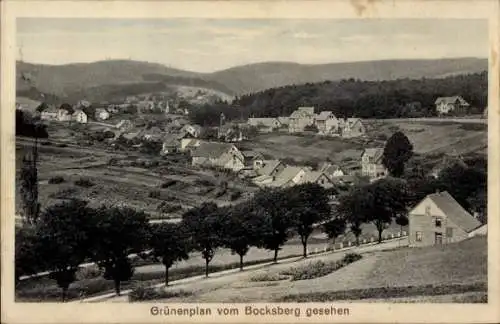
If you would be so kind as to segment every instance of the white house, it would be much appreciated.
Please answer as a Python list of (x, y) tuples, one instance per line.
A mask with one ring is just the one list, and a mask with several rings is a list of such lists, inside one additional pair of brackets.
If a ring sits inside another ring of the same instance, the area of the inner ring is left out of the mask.
[(318, 134), (321, 135), (331, 135), (338, 134), (339, 126), (339, 122), (335, 115), (330, 111), (323, 111), (315, 117), (315, 124), (318, 129)]
[(83, 110), (77, 109), (76, 108), (72, 115), (72, 119), (77, 122), (79, 123), (83, 123), (83, 124), (88, 122), (88, 118), (86, 113)]
[(97, 108), (95, 111), (95, 118), (101, 120), (106, 120), (110, 118), (110, 114), (106, 109), (102, 108)]

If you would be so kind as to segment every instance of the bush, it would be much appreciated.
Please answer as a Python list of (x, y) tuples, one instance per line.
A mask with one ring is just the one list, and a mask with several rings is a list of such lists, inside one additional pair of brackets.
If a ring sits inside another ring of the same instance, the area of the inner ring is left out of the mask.
[(358, 254), (354, 253), (350, 253), (345, 255), (343, 259), (338, 261), (330, 262), (327, 263), (321, 260), (309, 263), (304, 265), (280, 272), (281, 276), (282, 275), (292, 276), (291, 281), (301, 280), (305, 280), (312, 279), (325, 276), (345, 266), (362, 258), (362, 256)]
[(349, 264), (359, 260), (363, 257), (359, 254), (355, 253), (349, 253), (344, 256), (343, 260), (345, 264)]
[[(393, 287), (385, 287), (362, 289), (355, 289), (343, 291), (338, 291), (318, 292), (298, 294), (285, 296), (275, 302), (327, 302), (337, 300), (351, 300), (374, 299), (379, 299), (396, 298), (418, 296), (431, 296), (468, 293), (473, 292), (486, 292), (487, 288), (487, 284), (482, 282), (475, 282), (477, 283), (465, 284), (432, 285)], [(479, 298), (479, 302), (483, 302), (487, 298)]]
[(78, 186), (87, 188), (91, 187), (95, 185), (90, 179), (84, 178), (80, 178), (73, 183)]
[(253, 276), (249, 279), (250, 282), (254, 282), (271, 281), (280, 281), (289, 279), (289, 276), (287, 275), (282, 274), (278, 273), (273, 274), (267, 273), (262, 272)]
[(139, 285), (134, 288), (129, 295), (129, 302), (138, 301), (146, 301), (164, 299), (172, 298), (177, 297), (185, 297), (193, 295), (193, 293), (182, 290), (174, 291), (167, 290), (163, 287), (158, 289), (151, 287), (147, 287), (144, 285)]
[(50, 178), (48, 181), (49, 184), (57, 184), (62, 183), (66, 180), (61, 176), (57, 176)]

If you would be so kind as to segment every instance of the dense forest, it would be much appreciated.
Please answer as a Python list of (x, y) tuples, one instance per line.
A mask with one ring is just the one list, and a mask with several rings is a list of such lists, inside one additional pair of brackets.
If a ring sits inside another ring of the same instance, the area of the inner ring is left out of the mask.
[(471, 104), (470, 114), (481, 113), (487, 104), (488, 82), (488, 76), (486, 71), (481, 73), (454, 76), (438, 79), (401, 79), (390, 81), (365, 81), (350, 79), (332, 82), (310, 83), (273, 88), (259, 92), (238, 97), (231, 103), (223, 102), (191, 108), (193, 122), (206, 125), (218, 123), (220, 114), (224, 113), (226, 119), (245, 119), (249, 117), (267, 117), (288, 116), (299, 106), (315, 106), (318, 111), (329, 110), (342, 117), (378, 118), (411, 117), (435, 116), (435, 108), (434, 103), (437, 97), (460, 95)]

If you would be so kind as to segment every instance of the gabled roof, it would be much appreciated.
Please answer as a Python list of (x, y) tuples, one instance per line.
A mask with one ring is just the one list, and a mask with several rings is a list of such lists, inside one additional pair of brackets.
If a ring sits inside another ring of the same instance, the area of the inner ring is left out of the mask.
[(245, 150), (247, 151), (241, 151), (242, 154), (245, 159), (252, 159), (262, 157), (262, 155), (261, 153), (249, 150)]
[(319, 113), (321, 114), (316, 115), (318, 116), (314, 119), (323, 121), (327, 119), (331, 116), (335, 117), (335, 115), (330, 111), (323, 111)]
[(339, 170), (343, 171), (340, 167), (339, 165), (328, 163), (330, 162), (325, 162), (319, 167), (319, 171), (323, 172), (328, 175), (329, 174), (333, 174), (335, 171)]
[(368, 156), (373, 162), (377, 162), (378, 161), (382, 158), (384, 150), (383, 148), (368, 148), (366, 149), (365, 149), (362, 155), (364, 156)]
[(302, 167), (291, 166), (287, 166), (280, 172), (276, 175), (276, 178), (273, 184), (275, 186), (281, 186), (286, 184), (292, 180), (298, 173), (304, 170), (305, 171)]
[(470, 105), (460, 96), (453, 96), (449, 97), (438, 97), (435, 102), (436, 105), (439, 104), (443, 103), (448, 104), (453, 104), (457, 102), (457, 100), (460, 104), (465, 105)]
[(458, 226), (463, 229), (467, 233), (481, 226), (481, 223), (463, 208), (447, 191), (443, 191), (445, 192), (441, 192), (428, 195), (427, 198), (431, 199), (438, 208)]
[(318, 181), (318, 180), (321, 176), (325, 176), (327, 179), (331, 181), (329, 177), (323, 172), (317, 171), (307, 171), (302, 181), (302, 183), (314, 183)]
[(294, 118), (309, 117), (313, 117), (314, 115), (314, 107), (300, 107), (292, 113), (289, 118)]
[(260, 175), (264, 175), (269, 176), (282, 162), (279, 160), (265, 160), (264, 162), (263, 160), (264, 166), (256, 171)]
[(218, 158), (225, 153), (229, 152), (234, 146), (234, 145), (228, 143), (210, 142), (201, 142), (197, 148), (193, 150), (192, 157)]
[(361, 122), (361, 119), (359, 118), (347, 118), (347, 122), (349, 126), (350, 127), (354, 126), (356, 123)]

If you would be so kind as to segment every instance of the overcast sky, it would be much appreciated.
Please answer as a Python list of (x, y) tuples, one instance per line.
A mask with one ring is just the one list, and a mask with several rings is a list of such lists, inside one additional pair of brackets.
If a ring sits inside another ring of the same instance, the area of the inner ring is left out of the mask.
[(486, 58), (488, 53), (488, 26), (486, 20), (428, 19), (383, 20), (251, 19), (99, 19), (21, 18), (17, 22), (17, 45), (22, 47), (22, 57), (24, 61), (36, 63), (61, 64), (80, 62), (89, 62), (107, 59), (129, 59), (161, 63), (172, 67), (200, 72), (210, 72), (244, 64), (268, 61), (290, 61), (300, 63), (324, 63), (389, 59), (420, 58), (479, 57)]

